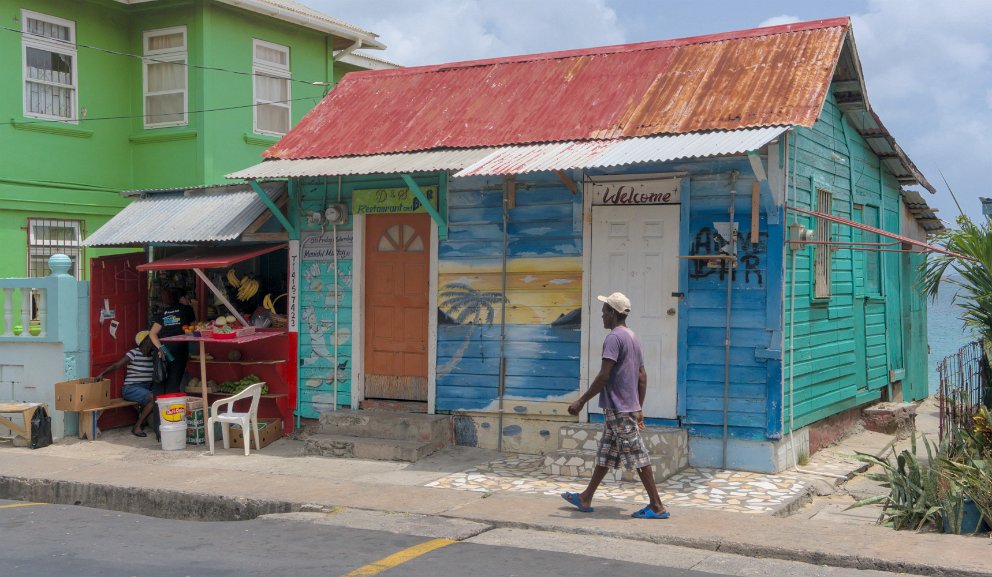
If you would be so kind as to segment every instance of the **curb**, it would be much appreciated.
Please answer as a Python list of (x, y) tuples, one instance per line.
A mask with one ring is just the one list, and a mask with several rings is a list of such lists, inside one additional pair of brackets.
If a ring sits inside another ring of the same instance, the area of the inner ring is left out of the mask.
[[(335, 507), (334, 505), (222, 496), (181, 491), (118, 486), (98, 483), (58, 480), (32, 479), (0, 475), (0, 498), (33, 502), (82, 506), (169, 519), (204, 521), (237, 521), (254, 519), (263, 515), (296, 512)], [(752, 557), (759, 557), (844, 568), (954, 577), (992, 577), (992, 571), (972, 571), (940, 566), (898, 562), (869, 557), (791, 549), (776, 546), (739, 543), (717, 538), (689, 538), (672, 535), (646, 535), (634, 532), (571, 527), (548, 524), (502, 521), (449, 514), (440, 514), (433, 517), (478, 522), (494, 528), (510, 528), (609, 537)], [(341, 507), (359, 510), (378, 511), (353, 507)]]

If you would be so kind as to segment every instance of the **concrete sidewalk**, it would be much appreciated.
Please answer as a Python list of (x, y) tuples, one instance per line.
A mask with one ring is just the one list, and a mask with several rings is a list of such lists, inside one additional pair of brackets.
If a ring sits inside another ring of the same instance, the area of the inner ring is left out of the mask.
[[(220, 450), (213, 457), (200, 448), (163, 453), (151, 440), (134, 438), (125, 430), (109, 431), (96, 442), (70, 440), (36, 451), (0, 444), (0, 498), (73, 504), (175, 518), (214, 520), (251, 518), (263, 514), (303, 511), (319, 517), (348, 508), (472, 521), (491, 527), (507, 527), (608, 536), (752, 556), (801, 561), (821, 565), (935, 575), (992, 575), (992, 539), (894, 531), (865, 523), (852, 525), (804, 515), (748, 514), (669, 503), (673, 518), (666, 521), (633, 520), (628, 516), (642, 505), (624, 500), (599, 499), (592, 514), (579, 513), (554, 494), (513, 491), (511, 486), (490, 490), (461, 490), (442, 486), (439, 481), (507, 458), (497, 452), (461, 447), (449, 448), (414, 464), (301, 456), (303, 443), (286, 438), (246, 457), (238, 450)], [(852, 436), (820, 457), (836, 464), (859, 447), (887, 445), (892, 441), (865, 434)]]

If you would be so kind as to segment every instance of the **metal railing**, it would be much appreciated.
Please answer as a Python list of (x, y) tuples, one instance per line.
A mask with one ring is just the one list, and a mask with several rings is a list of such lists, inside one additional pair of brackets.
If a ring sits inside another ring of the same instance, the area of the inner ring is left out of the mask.
[(960, 428), (970, 428), (973, 424), (973, 417), (981, 406), (991, 402), (989, 364), (982, 342), (972, 342), (959, 349), (957, 353), (950, 355), (939, 361), (937, 368), (940, 382), (939, 395), (939, 408), (940, 418), (939, 435), (942, 440), (954, 441)]

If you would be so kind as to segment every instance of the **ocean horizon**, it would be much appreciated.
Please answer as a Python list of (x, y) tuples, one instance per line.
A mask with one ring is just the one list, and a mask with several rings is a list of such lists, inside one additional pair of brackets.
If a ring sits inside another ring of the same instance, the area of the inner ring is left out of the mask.
[(960, 318), (962, 313), (960, 308), (952, 303), (958, 290), (956, 286), (945, 283), (938, 294), (938, 298), (934, 301), (927, 300), (928, 312), (928, 341), (930, 348), (930, 353), (928, 363), (928, 390), (934, 395), (939, 389), (939, 377), (937, 371), (937, 366), (940, 360), (957, 352), (960, 348), (973, 341), (977, 340), (977, 336), (968, 328)]

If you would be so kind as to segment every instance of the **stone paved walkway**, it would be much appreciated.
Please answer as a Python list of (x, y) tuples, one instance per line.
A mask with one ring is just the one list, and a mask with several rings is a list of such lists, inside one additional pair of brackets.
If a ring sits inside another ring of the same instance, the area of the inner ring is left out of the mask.
[[(659, 491), (665, 504), (756, 514), (775, 514), (797, 500), (806, 498), (812, 489), (811, 481), (793, 474), (774, 475), (725, 470), (688, 468), (659, 484)], [(508, 491), (537, 494), (555, 495), (568, 491), (583, 491), (587, 481), (579, 478), (554, 476), (543, 471), (544, 456), (518, 456), (496, 461), (428, 483), (426, 486), (469, 491), (486, 492)], [(639, 483), (604, 481), (597, 492), (596, 499), (635, 504), (647, 503), (646, 493)]]

